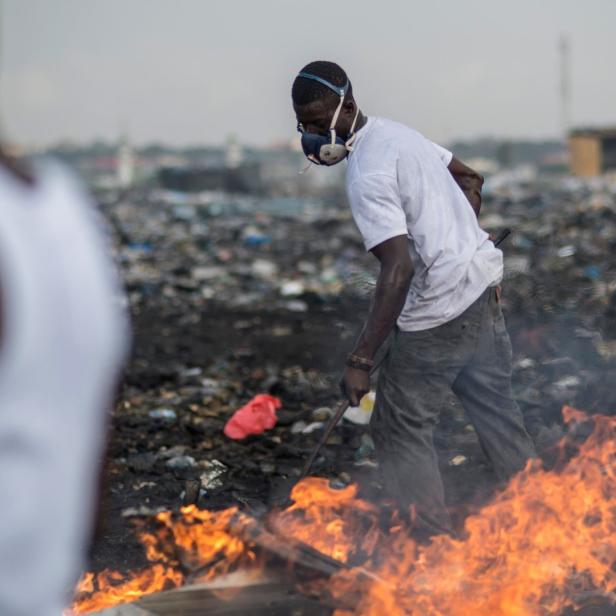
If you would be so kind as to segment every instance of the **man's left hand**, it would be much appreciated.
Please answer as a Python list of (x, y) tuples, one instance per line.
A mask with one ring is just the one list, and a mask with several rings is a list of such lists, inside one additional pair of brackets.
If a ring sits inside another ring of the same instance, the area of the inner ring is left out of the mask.
[(339, 384), (343, 395), (347, 398), (352, 406), (358, 406), (361, 399), (370, 389), (370, 374), (366, 371), (346, 366)]

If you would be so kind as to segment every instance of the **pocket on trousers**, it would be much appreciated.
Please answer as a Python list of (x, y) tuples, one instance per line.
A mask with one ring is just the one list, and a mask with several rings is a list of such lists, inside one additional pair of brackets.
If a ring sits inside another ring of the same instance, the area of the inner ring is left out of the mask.
[(448, 366), (451, 362), (458, 363), (458, 359), (463, 353), (463, 339), (464, 329), (460, 323), (448, 323), (441, 326), (418, 332), (400, 332), (399, 337), (402, 358), (416, 363), (420, 365), (441, 366)]
[(396, 366), (406, 365), (407, 367), (418, 362), (433, 361), (435, 357), (434, 351), (435, 343), (430, 330), (423, 330), (419, 331), (401, 331), (397, 332), (392, 355), (392, 363)]

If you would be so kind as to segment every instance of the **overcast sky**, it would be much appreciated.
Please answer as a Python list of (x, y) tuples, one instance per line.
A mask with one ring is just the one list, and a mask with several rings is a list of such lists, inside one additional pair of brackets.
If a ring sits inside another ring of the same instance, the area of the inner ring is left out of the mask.
[(135, 143), (162, 141), (176, 144), (221, 143), (234, 132), (243, 142), (262, 145), (293, 138), (295, 125), (290, 103), (290, 88), (295, 72), (312, 59), (327, 59), (339, 62), (351, 76), (358, 102), (367, 115), (380, 115), (406, 122), (437, 141), (489, 135), (534, 138), (558, 135), (560, 128), (558, 38), (565, 32), (571, 39), (572, 117), (575, 124), (616, 123), (616, 0), (340, 0), (305, 2), (288, 0), (1, 0), (0, 117), (4, 133), (17, 142), (42, 145), (62, 139), (85, 141), (98, 137), (114, 140), (125, 130)]

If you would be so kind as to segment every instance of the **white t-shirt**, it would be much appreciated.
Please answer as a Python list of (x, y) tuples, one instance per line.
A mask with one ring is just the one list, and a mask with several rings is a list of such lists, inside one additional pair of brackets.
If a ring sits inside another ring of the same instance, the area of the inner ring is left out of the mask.
[(24, 186), (0, 166), (0, 275), (2, 311), (2, 332), (0, 344), (0, 553), (0, 614), (15, 616), (58, 616), (67, 604), (83, 564), (84, 548), (92, 526), (93, 502), (112, 399), (129, 341), (128, 321), (119, 303), (120, 287), (95, 220), (95, 210), (70, 173), (56, 163), (36, 164), (34, 187)]
[(479, 226), (473, 209), (446, 167), (453, 157), (447, 150), (433, 143), (411, 128), (386, 119), (371, 117), (357, 133), (353, 151), (349, 154), (346, 184), (353, 217), (363, 237), (366, 250), (370, 250), (379, 244), (393, 237), (403, 235), (408, 237), (409, 251), (415, 272), (404, 307), (397, 321), (398, 327), (404, 331), (425, 330), (446, 323), (459, 315), (475, 301), (487, 287), (498, 284), (502, 278), (503, 266), (502, 252), (494, 247), (487, 234)]

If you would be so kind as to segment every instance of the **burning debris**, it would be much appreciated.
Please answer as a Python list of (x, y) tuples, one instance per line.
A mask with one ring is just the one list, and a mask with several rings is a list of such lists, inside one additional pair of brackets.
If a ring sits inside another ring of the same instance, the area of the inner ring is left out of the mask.
[[(567, 406), (563, 412), (569, 427), (569, 436), (560, 443), (558, 461), (551, 471), (535, 460), (487, 505), (467, 518), (461, 539), (438, 535), (429, 545), (418, 545), (395, 519), (384, 520), (377, 507), (358, 496), (356, 485), (334, 490), (325, 479), (309, 477), (293, 488), (293, 506), (268, 514), (262, 521), (236, 508), (215, 512), (186, 507), (178, 514), (163, 512), (142, 523), (140, 535), (152, 567), (125, 577), (114, 573), (86, 574), (78, 587), (73, 612), (83, 614), (133, 600), (154, 592), (212, 579), (239, 570), (256, 579), (284, 563), (288, 574), (288, 585), (333, 607), (337, 616), (356, 614), (364, 616), (488, 616), (539, 616), (562, 613), (567, 608), (583, 608), (597, 600), (616, 606), (616, 418), (598, 415), (590, 417)], [(234, 597), (225, 598), (232, 606)]]

